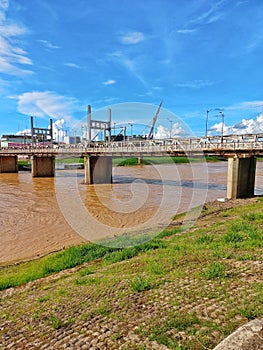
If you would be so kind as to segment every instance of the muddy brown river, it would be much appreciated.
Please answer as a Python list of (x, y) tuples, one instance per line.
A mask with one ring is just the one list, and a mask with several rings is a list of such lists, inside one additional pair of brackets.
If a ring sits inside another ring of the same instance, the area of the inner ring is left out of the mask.
[[(32, 178), (30, 172), (20, 172), (16, 174), (0, 174), (0, 237), (1, 241), (0, 256), (0, 264), (4, 264), (37, 257), (62, 248), (89, 240), (93, 241), (97, 235), (101, 238), (105, 232), (110, 235), (123, 233), (127, 230), (145, 230), (150, 226), (157, 228), (169, 223), (170, 218), (175, 214), (189, 210), (208, 201), (226, 197), (227, 167), (227, 162), (217, 163), (196, 163), (190, 164), (123, 167), (114, 167), (113, 172), (113, 185), (83, 186), (84, 170), (64, 170), (56, 171), (56, 178)], [(255, 194), (263, 195), (263, 162), (257, 162)], [(83, 227), (90, 228), (88, 234), (83, 233)]]

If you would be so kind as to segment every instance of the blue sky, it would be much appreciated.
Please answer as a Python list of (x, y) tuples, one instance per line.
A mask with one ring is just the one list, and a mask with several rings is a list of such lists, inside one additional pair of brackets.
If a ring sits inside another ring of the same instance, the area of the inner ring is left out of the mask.
[[(35, 116), (39, 126), (47, 126), (50, 117), (70, 129), (78, 120), (85, 120), (87, 105), (91, 104), (93, 112), (111, 105), (132, 102), (154, 105), (153, 112), (163, 99), (163, 106), (157, 124), (157, 130), (163, 137), (169, 133), (172, 119), (173, 135), (180, 134), (178, 120), (182, 120), (196, 135), (204, 135), (207, 109), (224, 108), (225, 124), (224, 133), (263, 132), (263, 0), (257, 0), (59, 0), (0, 0), (0, 133), (15, 133), (29, 127), (29, 115)], [(114, 123), (150, 124), (151, 117), (139, 109), (134, 115), (112, 115)], [(209, 114), (209, 134), (220, 134), (222, 120), (218, 112), (212, 110)]]

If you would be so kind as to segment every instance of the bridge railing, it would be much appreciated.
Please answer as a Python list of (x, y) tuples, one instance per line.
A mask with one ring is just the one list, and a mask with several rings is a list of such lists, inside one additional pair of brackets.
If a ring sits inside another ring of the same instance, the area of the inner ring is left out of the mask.
[(161, 140), (124, 141), (107, 143), (95, 143), (88, 145), (81, 144), (75, 145), (65, 145), (51, 148), (51, 147), (28, 148), (29, 146), (17, 148), (4, 148), (0, 149), (0, 154), (18, 154), (28, 155), (37, 154), (114, 154), (123, 153), (127, 154), (154, 153), (163, 153), (182, 152), (186, 153), (195, 152), (210, 151), (215, 153), (221, 151), (252, 151), (256, 150), (263, 151), (263, 141), (251, 141), (247, 142), (243, 141), (239, 141), (224, 140), (224, 142), (214, 142), (197, 139), (165, 139)]

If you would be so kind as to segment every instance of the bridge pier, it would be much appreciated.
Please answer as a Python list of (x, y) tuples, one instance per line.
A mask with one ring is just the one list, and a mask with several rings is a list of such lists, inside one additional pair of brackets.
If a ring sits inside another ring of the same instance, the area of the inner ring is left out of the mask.
[(85, 156), (84, 158), (85, 180), (84, 179), (85, 184), (111, 184), (112, 182), (112, 157), (108, 156)]
[(138, 157), (138, 165), (143, 165), (143, 157), (144, 156), (140, 155)]
[(5, 156), (1, 155), (0, 158), (0, 173), (17, 173), (18, 171), (18, 164), (17, 159), (18, 159), (17, 155), (13, 155), (9, 156), (10, 155)]
[(228, 167), (227, 190), (227, 199), (245, 198), (249, 198), (254, 196), (255, 175), (256, 171), (256, 157), (250, 156), (249, 157), (239, 158), (238, 157), (228, 158)]
[(53, 155), (33, 155), (32, 157), (31, 155), (32, 171), (32, 177), (54, 177), (55, 173), (55, 156)]

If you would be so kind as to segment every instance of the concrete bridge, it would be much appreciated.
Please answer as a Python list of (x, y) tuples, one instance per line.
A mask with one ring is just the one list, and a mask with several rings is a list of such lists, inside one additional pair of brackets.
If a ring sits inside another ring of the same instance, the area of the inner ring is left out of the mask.
[(18, 156), (28, 156), (32, 162), (32, 177), (52, 177), (55, 173), (55, 156), (75, 156), (84, 158), (85, 180), (85, 184), (106, 183), (112, 183), (112, 157), (138, 157), (138, 163), (141, 163), (143, 156), (177, 156), (198, 157), (206, 155), (212, 155), (225, 157), (228, 161), (227, 198), (239, 198), (252, 197), (254, 194), (254, 190), (256, 166), (256, 157), (263, 157), (263, 134), (257, 134), (255, 135), (236, 135), (221, 137), (212, 137), (204, 139), (196, 138), (190, 138), (154, 140), (127, 140), (120, 142), (96, 142), (88, 144), (65, 145), (57, 147), (47, 148), (43, 147), (33, 148), (24, 147), (7, 149), (0, 149), (0, 173), (12, 173), (18, 171)]

